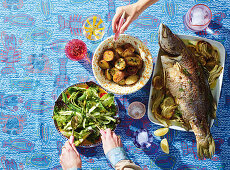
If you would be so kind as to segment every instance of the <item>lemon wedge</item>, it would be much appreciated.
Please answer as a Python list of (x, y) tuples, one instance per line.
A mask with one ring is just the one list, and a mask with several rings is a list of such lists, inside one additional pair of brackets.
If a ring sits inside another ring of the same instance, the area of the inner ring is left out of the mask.
[(157, 136), (163, 136), (168, 133), (169, 129), (170, 128), (159, 128), (161, 129), (156, 129), (158, 130), (154, 131), (154, 135)]
[(160, 144), (161, 148), (164, 153), (169, 154), (169, 147), (168, 142), (166, 138), (164, 138), (161, 142)]

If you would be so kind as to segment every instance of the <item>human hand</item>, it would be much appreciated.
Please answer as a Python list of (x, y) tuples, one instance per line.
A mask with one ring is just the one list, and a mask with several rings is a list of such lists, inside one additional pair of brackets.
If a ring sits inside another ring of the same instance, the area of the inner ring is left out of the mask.
[(103, 148), (105, 155), (112, 149), (118, 147), (122, 147), (122, 145), (120, 137), (118, 136), (112, 131), (111, 130), (109, 127), (108, 129), (104, 130), (101, 129), (100, 131), (101, 135), (102, 142), (103, 144)]
[(64, 170), (66, 170), (70, 168), (80, 168), (82, 167), (82, 163), (81, 158), (76, 148), (74, 143), (73, 143), (68, 140), (62, 148), (62, 152), (60, 158), (60, 163), (63, 169)]
[(142, 11), (138, 8), (137, 3), (135, 3), (130, 5), (118, 7), (116, 10), (116, 13), (114, 17), (113, 16), (112, 24), (112, 28), (114, 33), (116, 33), (118, 30), (118, 25), (121, 17), (124, 11), (125, 13), (125, 21), (120, 30), (121, 35), (125, 31), (126, 31), (130, 24), (140, 15)]
[(120, 19), (123, 13), (125, 12), (125, 21), (123, 25), (120, 30), (120, 33), (124, 33), (132, 22), (147, 8), (158, 1), (159, 0), (139, 0), (139, 1), (133, 4), (125, 6), (118, 7), (116, 10), (116, 13), (112, 21), (112, 28), (114, 33), (116, 33), (118, 31), (118, 27)]

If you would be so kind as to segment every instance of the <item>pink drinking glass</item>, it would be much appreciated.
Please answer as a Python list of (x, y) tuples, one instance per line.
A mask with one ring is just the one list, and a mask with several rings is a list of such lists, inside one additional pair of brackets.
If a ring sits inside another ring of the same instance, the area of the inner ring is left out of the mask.
[(208, 27), (209, 23), (210, 24), (212, 17), (212, 13), (209, 7), (203, 4), (198, 4), (189, 9), (184, 18), (184, 23), (187, 28), (192, 31), (197, 32), (201, 31)]

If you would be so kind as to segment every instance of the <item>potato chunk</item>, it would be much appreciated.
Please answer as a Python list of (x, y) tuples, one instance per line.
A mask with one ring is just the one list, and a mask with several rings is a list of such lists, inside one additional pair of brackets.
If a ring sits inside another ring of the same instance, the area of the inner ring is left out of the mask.
[(123, 78), (124, 80), (125, 74), (125, 73), (121, 71), (117, 71), (114, 75), (113, 77), (113, 81), (116, 83), (120, 82)]
[(112, 80), (112, 75), (111, 77), (110, 70), (108, 69), (106, 70), (105, 71), (105, 75), (108, 80)]
[(143, 60), (140, 55), (136, 54), (136, 58), (137, 56), (140, 60), (141, 61), (139, 65), (138, 66), (139, 71), (143, 66)]
[(128, 43), (124, 45), (124, 49), (128, 49), (133, 52), (131, 53), (134, 53), (135, 49), (132, 44)]
[(122, 57), (126, 58), (125, 57), (133, 56), (134, 55), (133, 51), (129, 49), (125, 49), (123, 53), (122, 52)]
[(127, 85), (131, 85), (137, 82), (139, 78), (139, 76), (137, 75), (132, 75), (126, 78), (125, 82)]
[(133, 66), (137, 66), (141, 65), (142, 62), (140, 58), (136, 57), (126, 57), (125, 60), (127, 65)]
[(137, 74), (138, 70), (138, 67), (136, 66), (128, 66), (126, 70), (128, 75), (133, 75)]
[(98, 63), (101, 68), (104, 69), (109, 69), (110, 67), (109, 63), (108, 62), (104, 60), (100, 60)]
[(106, 61), (112, 61), (114, 58), (114, 52), (112, 50), (108, 50), (106, 51), (105, 51), (103, 55), (103, 59)]
[(119, 47), (114, 50), (117, 52), (121, 57), (122, 55), (122, 54), (124, 51), (125, 50), (121, 47)]
[(118, 59), (115, 63), (115, 67), (120, 70), (124, 70), (126, 66), (126, 63), (124, 59), (122, 58)]
[(110, 69), (110, 72), (111, 76), (115, 76), (113, 75), (118, 71), (120, 71), (115, 67), (114, 67)]
[(117, 83), (122, 86), (126, 85), (125, 80), (126, 79), (123, 79)]

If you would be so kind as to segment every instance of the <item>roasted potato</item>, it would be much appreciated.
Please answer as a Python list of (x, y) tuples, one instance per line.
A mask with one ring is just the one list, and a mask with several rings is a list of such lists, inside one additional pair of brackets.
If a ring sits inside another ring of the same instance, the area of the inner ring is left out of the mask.
[(113, 81), (116, 83), (120, 82), (123, 78), (124, 80), (125, 74), (123, 71), (119, 71), (119, 70), (114, 74), (113, 79)]
[(103, 69), (109, 69), (110, 67), (109, 63), (108, 62), (104, 60), (100, 60), (98, 63), (99, 66)]
[(141, 62), (138, 66), (139, 71), (143, 66), (143, 59), (139, 56), (141, 55), (136, 54), (136, 58), (137, 56), (139, 58)]
[(115, 76), (113, 75), (118, 71), (119, 71), (116, 67), (112, 67), (114, 68), (110, 69), (110, 72), (111, 76)]
[(135, 51), (135, 49), (133, 45), (129, 43), (126, 44), (118, 47), (113, 49), (114, 48), (109, 48), (104, 51), (102, 58), (102, 60), (98, 62), (100, 67), (104, 70), (105, 77), (109, 80), (111, 80), (116, 83), (122, 86), (127, 85), (131, 85), (135, 83), (139, 80), (139, 71), (143, 66), (143, 61), (139, 54)]
[(124, 70), (126, 66), (126, 63), (124, 59), (122, 58), (118, 59), (115, 63), (115, 67), (120, 70)]
[(136, 57), (126, 57), (125, 60), (127, 65), (134, 66), (140, 66), (142, 62), (140, 58)]
[(133, 56), (134, 55), (133, 51), (129, 49), (125, 49), (122, 54), (122, 57), (126, 58), (125, 57)]
[(123, 46), (125, 48), (123, 49), (128, 49), (133, 52), (131, 53), (134, 53), (135, 49), (132, 44), (128, 43)]
[(114, 58), (114, 52), (111, 50), (106, 50), (103, 55), (103, 59), (106, 61), (112, 61)]
[(126, 78), (125, 82), (127, 85), (131, 85), (137, 82), (139, 78), (139, 76), (137, 75), (132, 75)]
[(108, 69), (105, 70), (105, 75), (108, 80), (112, 80), (112, 75), (111, 77), (110, 70)]
[(136, 66), (128, 66), (126, 70), (127, 74), (129, 75), (133, 75), (137, 74), (138, 70), (138, 67)]
[(123, 79), (117, 83), (122, 86), (126, 85), (125, 80), (126, 79)]
[(122, 54), (124, 51), (125, 50), (121, 47), (119, 47), (114, 50), (117, 52), (121, 57), (122, 55)]

